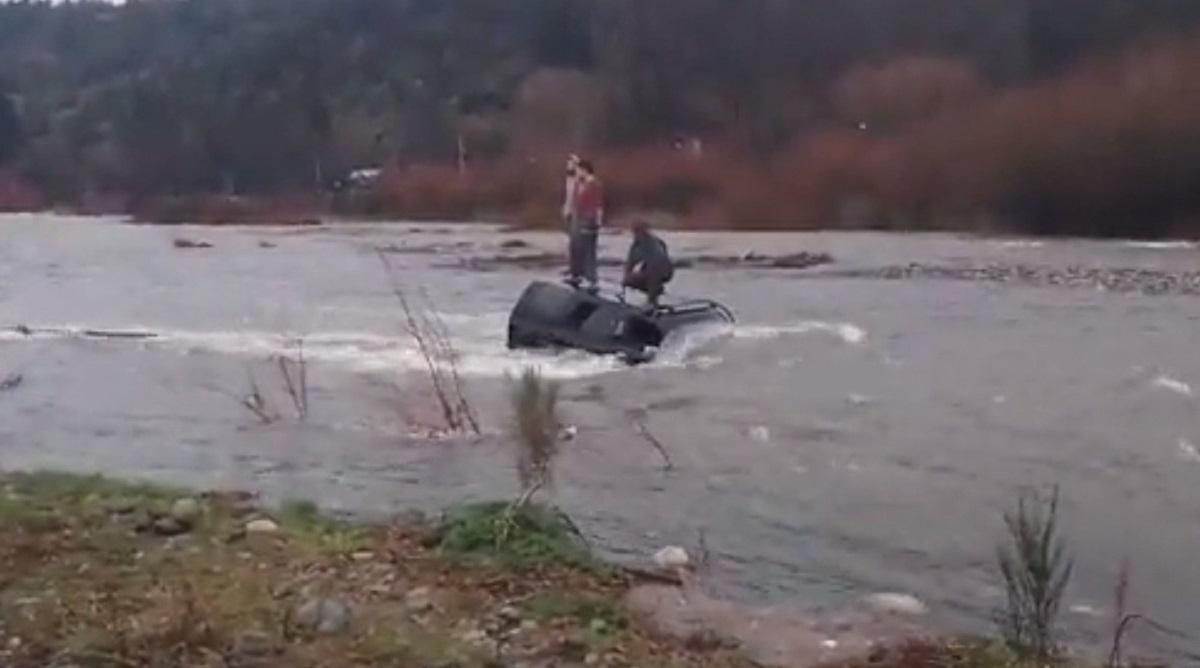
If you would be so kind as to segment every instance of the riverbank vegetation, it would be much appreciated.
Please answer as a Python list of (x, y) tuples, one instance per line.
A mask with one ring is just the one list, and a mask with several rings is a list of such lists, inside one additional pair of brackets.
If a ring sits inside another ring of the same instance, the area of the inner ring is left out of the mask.
[(1200, 77), (1200, 6), (1189, 0), (954, 0), (849, 1), (845, 2), (558, 0), (501, 3), (467, 0), (427, 3), (325, 0), (237, 0), (50, 3), (25, 0), (0, 5), (0, 209), (25, 210), (51, 206), (130, 213), (152, 222), (307, 222), (320, 213), (362, 214), (393, 218), (496, 219), (537, 226), (555, 222), (564, 152), (581, 149), (597, 157), (616, 216), (661, 210), (679, 225), (745, 229), (847, 228), (1008, 230), (1029, 233), (1152, 237), (1200, 235)]
[[(352, 522), (323, 512), (306, 500), (265, 507), (251, 495), (226, 491), (203, 493), (97, 477), (50, 473), (10, 473), (0, 476), (0, 660), (14, 668), (55, 665), (107, 668), (130, 666), (506, 666), (703, 666), (737, 668), (761, 665), (741, 653), (736, 638), (673, 636), (656, 633), (627, 605), (625, 596), (642, 581), (675, 582), (671, 573), (610, 564), (597, 558), (584, 534), (553, 502), (553, 470), (561, 439), (556, 387), (533, 370), (512, 382), (513, 443), (518, 484), (512, 498), (451, 509), (437, 518), (411, 512), (379, 523)], [(1057, 491), (1052, 497), (1023, 499), (1005, 519), (1009, 534), (996, 560), (1009, 596), (1000, 620), (1001, 639), (922, 639), (881, 646), (870, 656), (828, 664), (829, 668), (1008, 668), (1085, 665), (1067, 657), (1059, 640), (1056, 616), (1071, 574), (1057, 526)], [(1120, 610), (1109, 667), (1122, 666), (1120, 639), (1133, 617)]]

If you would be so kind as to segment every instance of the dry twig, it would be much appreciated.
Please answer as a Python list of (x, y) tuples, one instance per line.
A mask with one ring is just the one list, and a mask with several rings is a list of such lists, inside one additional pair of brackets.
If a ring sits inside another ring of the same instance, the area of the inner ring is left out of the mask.
[(629, 409), (625, 411), (638, 435), (655, 449), (663, 460), (663, 471), (667, 472), (674, 469), (674, 464), (667, 450), (664, 445), (651, 431), (645, 421), (647, 413), (646, 409), (637, 408), (633, 409)]
[(247, 367), (249, 387), (249, 393), (242, 398), (242, 405), (253, 414), (264, 424), (270, 424), (276, 422), (280, 417), (277, 411), (271, 408), (260, 388), (251, 369)]
[[(286, 356), (280, 355), (276, 357), (279, 370), (286, 390), (291, 400), (298, 419), (303, 420), (307, 419), (309, 410), (307, 364), (304, 354), (303, 339), (298, 339), (297, 344), (297, 358), (293, 360)], [(292, 365), (296, 366), (295, 377), (293, 379)]]
[[(424, 362), (447, 427), (451, 431), (470, 430), (477, 434), (481, 433), (480, 426), (466, 398), (457, 369), (457, 355), (442, 322), (437, 318), (436, 313), (428, 304), (428, 295), (424, 293), (427, 308), (422, 311), (414, 307), (397, 280), (393, 269), (383, 250), (375, 249), (389, 278), (391, 289), (405, 315), (407, 330), (413, 339)], [(442, 369), (443, 360), (450, 372)]]

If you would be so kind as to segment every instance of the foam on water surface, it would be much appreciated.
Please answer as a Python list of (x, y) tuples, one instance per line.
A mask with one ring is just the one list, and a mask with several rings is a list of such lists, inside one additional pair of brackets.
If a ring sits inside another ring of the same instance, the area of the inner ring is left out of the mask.
[[(422, 373), (428, 364), (415, 340), (404, 332), (395, 335), (368, 331), (332, 331), (288, 333), (248, 330), (222, 330), (204, 331), (165, 329), (143, 324), (104, 326), (90, 325), (31, 326), (26, 330), (0, 329), (0, 341), (61, 339), (94, 340), (117, 344), (168, 348), (190, 353), (201, 352), (252, 357), (297, 356), (302, 345), (306, 360), (360, 373)], [(439, 317), (449, 332), (459, 372), (468, 377), (499, 378), (519, 372), (530, 366), (537, 366), (549, 377), (565, 380), (590, 377), (621, 370), (626, 366), (616, 358), (598, 356), (578, 351), (531, 351), (507, 349), (503, 335), (507, 313), (489, 313), (480, 315), (446, 314)], [(727, 338), (760, 340), (813, 332), (830, 333), (849, 345), (862, 343), (867, 333), (852, 324), (811, 321), (780, 325), (724, 325), (687, 329), (668, 338), (650, 368), (709, 368), (723, 361), (711, 352)]]

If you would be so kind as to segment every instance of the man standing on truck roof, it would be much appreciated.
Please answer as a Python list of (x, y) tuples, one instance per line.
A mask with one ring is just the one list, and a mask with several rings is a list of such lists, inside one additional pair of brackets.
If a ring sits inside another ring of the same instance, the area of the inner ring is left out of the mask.
[(569, 244), (569, 274), (568, 283), (578, 288), (581, 279), (587, 280), (589, 292), (596, 292), (598, 288), (597, 261), (597, 251), (599, 230), (603, 223), (603, 190), (601, 182), (595, 175), (594, 165), (588, 160), (580, 160), (578, 164), (578, 174), (574, 196), (574, 213)]
[(578, 181), (578, 173), (579, 157), (575, 154), (570, 154), (567, 159), (565, 180), (564, 199), (562, 210), (562, 215), (566, 231), (570, 233), (576, 213), (576, 196)]
[[(569, 240), (573, 235), (576, 213), (576, 196), (578, 188), (579, 174), (579, 156), (573, 152), (567, 159), (565, 172), (564, 199), (561, 211), (565, 231)], [(562, 276), (570, 276), (571, 271), (569, 267), (562, 272)]]

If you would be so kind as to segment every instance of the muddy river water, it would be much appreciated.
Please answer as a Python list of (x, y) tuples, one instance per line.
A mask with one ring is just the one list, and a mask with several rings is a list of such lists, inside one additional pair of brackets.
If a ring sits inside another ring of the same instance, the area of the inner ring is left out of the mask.
[[(1116, 567), (1126, 556), (1133, 568), (1132, 603), (1164, 624), (1193, 635), (1189, 641), (1141, 630), (1137, 641), (1160, 652), (1200, 652), (1200, 398), (1200, 299), (1189, 289), (1200, 251), (1186, 244), (1000, 240), (881, 234), (667, 234), (676, 255), (827, 251), (836, 263), (802, 270), (724, 266), (681, 270), (672, 289), (725, 302), (740, 319), (732, 331), (678, 345), (661, 361), (635, 370), (588, 356), (515, 353), (503, 348), (507, 311), (526, 282), (559, 271), (500, 262), (482, 268), (468, 260), (532, 252), (511, 248), (513, 239), (557, 251), (562, 235), (511, 233), (481, 226), (346, 224), (307, 228), (224, 229), (126, 225), (112, 220), (23, 215), (0, 217), (0, 372), (22, 374), (21, 385), (0, 393), (0, 468), (51, 467), (124, 474), (206, 486), (254, 488), (274, 498), (302, 497), (363, 514), (440, 505), (511, 493), (515, 485), (506, 430), (505, 376), (532, 364), (564, 382), (564, 413), (579, 430), (560, 463), (557, 498), (608, 551), (638, 560), (665, 544), (695, 546), (702, 531), (713, 558), (710, 579), (718, 594), (746, 601), (818, 608), (878, 590), (912, 592), (948, 625), (983, 629), (1000, 599), (992, 559), (1005, 511), (1025, 486), (1061, 485), (1064, 527), (1077, 568), (1065, 621), (1080, 640), (1105, 629)], [(433, 442), (411, 435), (406, 416), (429, 409), (422, 364), (375, 249), (386, 246), (401, 284), (428, 289), (461, 355), (461, 369), (486, 428), (484, 437)], [(290, 350), (302, 337), (311, 386), (309, 419), (294, 420), (270, 356)], [(251, 376), (285, 417), (265, 426), (239, 405)], [(1055, 279), (1112, 270), (1160, 285), (1152, 289), (1113, 289), (1113, 282)], [(645, 411), (646, 423), (671, 454), (673, 469), (631, 428), (630, 411)], [(150, 339), (87, 337), (84, 329), (151, 331)], [(602, 254), (618, 257), (627, 238), (605, 237)], [(177, 236), (210, 243), (210, 248), (176, 249)], [(879, 270), (889, 266), (940, 267), (937, 273)]]

